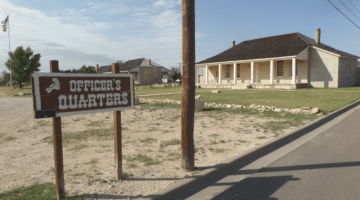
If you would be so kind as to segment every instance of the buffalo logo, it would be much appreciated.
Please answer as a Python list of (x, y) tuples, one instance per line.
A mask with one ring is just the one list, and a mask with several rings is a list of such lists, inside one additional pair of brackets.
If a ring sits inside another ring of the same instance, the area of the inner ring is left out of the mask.
[(47, 88), (46, 89), (47, 93), (49, 93), (53, 90), (60, 90), (60, 84), (58, 79), (57, 78), (53, 78), (52, 80), (52, 84)]

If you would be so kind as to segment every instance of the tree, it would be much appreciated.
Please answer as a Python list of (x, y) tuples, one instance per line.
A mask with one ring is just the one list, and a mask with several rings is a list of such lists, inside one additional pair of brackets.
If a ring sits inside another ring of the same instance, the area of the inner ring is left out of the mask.
[(93, 66), (86, 67), (86, 65), (84, 65), (80, 68), (82, 69), (77, 70), (78, 73), (94, 73), (95, 71), (95, 67)]
[(171, 67), (170, 72), (170, 76), (173, 80), (174, 81), (178, 79), (181, 79), (181, 72), (179, 67)]
[[(9, 52), (9, 57), (10, 57), (5, 64), (7, 68), (12, 74), (12, 80), (18, 82), (22, 92), (22, 83), (31, 81), (30, 80), (30, 73), (33, 72), (38, 72), (40, 71), (39, 67), (42, 65), (39, 63), (41, 55), (37, 54), (33, 55), (33, 51), (32, 51), (29, 46), (25, 51), (22, 46), (18, 46), (14, 52)], [(11, 62), (11, 71), (10, 69), (10, 60)]]
[(60, 73), (77, 73), (77, 70), (73, 68), (71, 71), (71, 69), (65, 70), (59, 70)]
[(3, 79), (3, 83), (6, 83), (10, 81), (10, 75), (4, 68), (4, 70), (1, 74), (3, 75), (1, 75)]

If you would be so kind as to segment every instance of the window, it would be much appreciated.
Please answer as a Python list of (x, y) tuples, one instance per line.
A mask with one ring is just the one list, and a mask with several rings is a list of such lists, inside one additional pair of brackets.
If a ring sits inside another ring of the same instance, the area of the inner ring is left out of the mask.
[(240, 64), (237, 64), (237, 77), (240, 77)]
[(227, 65), (226, 68), (226, 78), (230, 78), (230, 65)]
[(350, 77), (350, 66), (349, 63), (346, 67), (346, 77)]
[[(289, 77), (292, 77), (292, 60), (290, 60), (289, 73)], [(296, 76), (298, 76), (298, 67), (296, 64)]]
[(277, 76), (283, 76), (283, 61), (277, 61)]

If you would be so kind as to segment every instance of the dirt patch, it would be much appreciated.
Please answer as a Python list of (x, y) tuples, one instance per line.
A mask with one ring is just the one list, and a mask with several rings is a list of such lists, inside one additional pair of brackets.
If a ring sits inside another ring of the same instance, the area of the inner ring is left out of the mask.
[[(122, 111), (121, 116), (122, 120), (123, 170), (127, 178), (119, 182), (114, 180), (115, 174), (113, 129), (113, 113), (109, 112), (62, 117), (63, 146), (65, 185), (67, 195), (81, 194), (90, 196), (94, 193), (125, 196), (149, 195), (187, 176), (192, 176), (191, 172), (184, 172), (180, 170), (180, 132), (181, 114), (180, 109), (156, 108), (144, 108), (137, 105), (135, 110)], [(0, 193), (21, 186), (28, 186), (36, 183), (55, 182), (54, 167), (54, 155), (52, 143), (52, 119), (36, 120), (32, 118), (32, 99), (24, 98), (0, 98), (0, 113), (6, 113), (0, 117)], [(226, 112), (215, 114), (208, 111), (195, 114), (194, 138), (195, 144), (195, 164), (200, 170), (214, 165), (270, 140), (274, 139), (275, 134), (264, 130), (261, 125), (275, 119), (264, 119), (257, 116), (232, 115)], [(285, 134), (294, 129), (293, 127), (282, 130)]]

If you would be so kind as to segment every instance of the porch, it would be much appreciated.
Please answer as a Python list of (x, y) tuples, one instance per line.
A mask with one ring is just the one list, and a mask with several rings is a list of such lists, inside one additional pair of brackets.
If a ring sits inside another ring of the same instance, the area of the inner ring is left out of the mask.
[[(290, 89), (309, 87), (308, 67), (308, 63), (307, 59), (296, 59), (296, 55), (291, 57), (283, 57), (283, 58), (255, 60), (248, 62), (244, 61), (232, 62), (225, 62), (216, 65), (212, 64), (196, 64), (196, 84), (204, 88), (231, 88), (235, 89), (256, 88), (260, 89), (263, 88)], [(202, 69), (202, 73), (200, 73), (200, 69)]]

